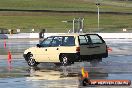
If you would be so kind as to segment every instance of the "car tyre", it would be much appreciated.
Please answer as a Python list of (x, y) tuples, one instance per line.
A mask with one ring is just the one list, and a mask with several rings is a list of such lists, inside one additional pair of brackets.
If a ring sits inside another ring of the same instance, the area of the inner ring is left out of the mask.
[(67, 56), (64, 54), (62, 54), (61, 57), (61, 61), (62, 65), (64, 65), (65, 66), (69, 64), (69, 60)]
[(33, 54), (30, 53), (26, 56), (29, 56), (27, 58), (27, 62), (29, 66), (34, 67), (38, 65), (38, 64), (33, 57)]

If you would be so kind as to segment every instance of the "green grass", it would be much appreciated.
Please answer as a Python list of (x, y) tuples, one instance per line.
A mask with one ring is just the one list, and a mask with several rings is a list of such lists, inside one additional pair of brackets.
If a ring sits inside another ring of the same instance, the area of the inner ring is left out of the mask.
[[(35, 10), (33, 9), (40, 10), (66, 10), (64, 9), (71, 10), (69, 9), (73, 10), (72, 9), (87, 8), (90, 7), (94, 4), (90, 3), (86, 3), (79, 0), (66, 0), (68, 1), (62, 0), (1, 0), (0, 3), (0, 8), (7, 9), (29, 9), (33, 10), (31, 9)], [(74, 2), (76, 3), (73, 3)]]
[[(67, 11), (96, 11), (97, 9), (96, 5), (94, 4), (96, 4), (96, 0), (0, 0), (0, 9), (12, 9), (29, 10), (50, 10)], [(101, 0), (101, 7), (100, 5), (101, 11), (106, 12), (128, 12), (132, 13), (132, 9), (131, 11), (132, 6), (132, 2), (128, 1), (130, 2), (111, 1), (113, 0)]]
[[(74, 18), (78, 17), (82, 17), (86, 20), (84, 20), (84, 25), (85, 31), (98, 31), (97, 28), (97, 13), (96, 15), (97, 10), (97, 6), (95, 5), (97, 0), (0, 0), (0, 9), (7, 9), (26, 10), (47, 10), (66, 11), (89, 11), (88, 13), (74, 13), (72, 12), (68, 13), (46, 12), (26, 12), (16, 11), (18, 12), (12, 11), (0, 11), (0, 28), (13, 29), (15, 30), (19, 28), (23, 32), (31, 32), (31, 28), (32, 30), (34, 28), (36, 32), (39, 32), (41, 29), (46, 28), (48, 32), (66, 32), (70, 29), (72, 29), (72, 24), (68, 23), (64, 23), (60, 21), (68, 20), (72, 20)], [(124, 15), (122, 14), (105, 13), (105, 14), (100, 13), (100, 31), (105, 32), (118, 32), (122, 31), (123, 28), (132, 29), (132, 15), (125, 14)], [(132, 14), (132, 1), (128, 1), (108, 0), (99, 0), (101, 4), (100, 7), (100, 12), (113, 12), (130, 13)], [(92, 11), (96, 13), (90, 13), (90, 11)]]
[[(13, 13), (9, 15), (11, 16), (3, 15), (8, 13), (4, 12), (0, 14), (4, 14), (1, 16), (0, 17), (0, 28), (13, 29), (22, 29), (22, 32), (31, 32), (31, 28), (32, 29), (34, 28), (36, 32), (40, 31), (41, 29), (46, 28), (47, 30), (47, 32), (66, 32), (70, 29), (72, 29), (72, 24), (70, 23), (64, 23), (61, 21), (68, 20), (72, 20), (73, 18), (82, 17), (86, 20), (84, 20), (84, 25), (85, 31), (97, 31), (97, 14), (93, 14), (77, 13), (43, 13), (39, 12), (39, 13), (28, 12), (24, 13), (20, 12), (11, 12)], [(100, 14), (100, 31), (107, 31), (111, 32), (111, 28), (113, 30), (121, 31), (124, 28), (132, 28), (132, 15), (123, 15), (105, 14)]]

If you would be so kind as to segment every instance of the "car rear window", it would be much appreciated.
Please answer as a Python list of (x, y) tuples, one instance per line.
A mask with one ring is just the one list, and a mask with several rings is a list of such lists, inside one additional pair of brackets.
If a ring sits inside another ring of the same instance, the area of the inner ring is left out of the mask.
[(89, 44), (90, 40), (89, 41), (88, 36), (79, 36), (80, 44), (81, 45), (85, 45)]
[(99, 44), (103, 43), (103, 40), (97, 35), (91, 34), (93, 35), (80, 35), (79, 37), (79, 41), (80, 45), (84, 45), (93, 44)]
[(102, 39), (98, 36), (96, 35), (89, 35), (91, 39), (91, 42), (95, 44), (99, 44), (103, 43)]

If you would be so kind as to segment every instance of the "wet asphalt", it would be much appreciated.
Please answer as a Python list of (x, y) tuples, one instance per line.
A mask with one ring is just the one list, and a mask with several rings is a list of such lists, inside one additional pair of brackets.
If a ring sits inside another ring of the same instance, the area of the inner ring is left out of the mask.
[[(6, 50), (3, 45), (4, 44), (4, 40), (0, 40), (0, 85), (1, 87), (10, 88), (86, 88), (88, 87), (83, 87), (79, 85), (79, 80), (78, 82), (80, 71), (81, 73), (81, 69), (83, 66), (87, 72), (88, 70), (90, 79), (125, 79), (132, 80), (132, 48), (131, 43), (132, 45), (132, 39), (105, 39), (106, 42), (108, 46), (112, 48), (112, 51), (109, 52), (109, 57), (107, 58), (103, 58), (102, 62), (96, 62), (96, 61), (89, 63), (91, 62), (78, 62), (70, 66), (56, 66), (52, 63), (41, 63), (38, 67), (34, 68), (29, 67), (26, 62), (22, 56), (24, 50), (30, 47), (34, 46), (39, 43), (38, 39), (29, 40), (25, 39), (9, 39), (11, 40), (6, 40)], [(96, 87), (105, 88), (131, 88), (131, 86), (122, 86), (124, 87), (118, 86), (106, 86), (108, 87), (102, 86), (96, 86)], [(11, 63), (8, 63), (7, 56), (9, 49), (12, 54), (12, 59)], [(95, 87), (91, 87), (94, 88), (96, 88)]]

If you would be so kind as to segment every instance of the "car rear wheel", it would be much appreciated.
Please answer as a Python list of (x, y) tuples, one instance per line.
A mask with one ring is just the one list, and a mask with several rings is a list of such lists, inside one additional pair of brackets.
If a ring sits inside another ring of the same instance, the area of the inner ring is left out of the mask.
[(28, 65), (33, 67), (38, 65), (38, 61), (37, 63), (33, 57), (33, 54), (30, 53), (26, 56), (28, 56), (27, 59), (27, 61)]
[(64, 66), (69, 64), (69, 60), (67, 56), (64, 54), (62, 54), (61, 57), (61, 62), (63, 66), (64, 64)]

